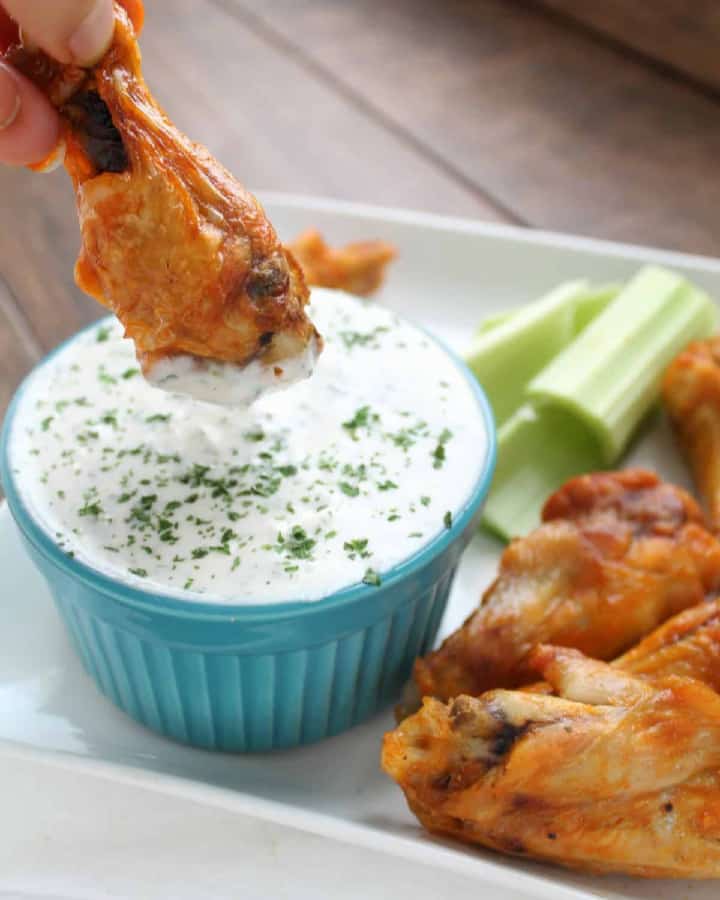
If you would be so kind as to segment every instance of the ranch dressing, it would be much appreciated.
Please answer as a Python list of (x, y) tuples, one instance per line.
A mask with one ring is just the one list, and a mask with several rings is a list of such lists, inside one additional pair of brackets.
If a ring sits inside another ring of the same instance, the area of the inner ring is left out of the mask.
[(388, 569), (410, 557), (449, 526), (475, 486), (487, 452), (487, 437), (470, 385), (446, 354), (426, 335), (385, 308), (333, 291), (314, 289), (310, 315), (327, 344), (311, 378), (284, 391), (260, 398), (250, 409), (218, 407), (152, 387), (139, 373), (132, 346), (115, 320), (108, 320), (76, 337), (29, 379), (14, 421), (9, 457), (25, 502), (63, 551), (111, 576), (147, 589), (215, 603), (262, 603), (315, 600), (358, 582), (377, 586)]

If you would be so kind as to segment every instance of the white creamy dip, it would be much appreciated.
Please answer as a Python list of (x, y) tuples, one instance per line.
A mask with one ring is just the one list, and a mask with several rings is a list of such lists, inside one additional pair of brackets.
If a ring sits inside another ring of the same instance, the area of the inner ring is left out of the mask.
[(139, 374), (132, 343), (122, 338), (119, 323), (109, 319), (70, 342), (31, 378), (20, 400), (10, 444), (10, 461), (25, 503), (63, 550), (107, 574), (148, 589), (219, 603), (257, 603), (318, 599), (354, 583), (377, 584), (388, 569), (413, 555), (449, 525), (474, 488), (487, 453), (487, 435), (472, 389), (451, 359), (426, 335), (385, 308), (337, 292), (314, 289), (310, 316), (327, 343), (312, 377), (280, 393), (262, 397), (250, 408), (217, 407), (151, 387)]
[(254, 360), (242, 368), (235, 364), (217, 361), (210, 361), (187, 355), (174, 356), (158, 362), (153, 366), (147, 377), (148, 381), (155, 386), (174, 393), (185, 394), (194, 399), (216, 404), (234, 406), (248, 406), (262, 396), (288, 387), (312, 374), (318, 355), (317, 340), (313, 337), (304, 351), (294, 358), (273, 364), (266, 364), (260, 360)]

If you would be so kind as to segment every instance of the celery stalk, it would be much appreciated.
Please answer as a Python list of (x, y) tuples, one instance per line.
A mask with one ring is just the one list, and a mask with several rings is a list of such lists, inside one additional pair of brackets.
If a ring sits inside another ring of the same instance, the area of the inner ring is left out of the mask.
[(527, 304), (516, 309), (504, 311), (492, 314), (483, 319), (477, 327), (474, 334), (477, 337), (487, 332), (508, 321), (517, 315), (523, 312), (527, 309)]
[(570, 477), (602, 467), (603, 454), (595, 437), (585, 424), (563, 409), (548, 407), (535, 410), (529, 403), (519, 409), (498, 431), (498, 462), (491, 490), (484, 511), (483, 526), (505, 540), (526, 534), (539, 525), (541, 508), (550, 493)]
[(573, 305), (588, 289), (587, 281), (577, 281), (561, 285), (535, 303), (520, 310), (509, 319), (475, 338), (466, 356), (466, 361), (486, 391), (498, 424), (502, 424), (522, 403), (527, 383), (572, 339), (574, 323)]
[(618, 283), (609, 283), (602, 285), (598, 285), (581, 298), (575, 308), (574, 331), (574, 336), (578, 335), (612, 302), (622, 289), (623, 285)]
[[(574, 306), (573, 336), (579, 334), (608, 304), (619, 292), (622, 286), (617, 283), (608, 283), (591, 287), (587, 293), (579, 294)], [(475, 336), (479, 336), (514, 318), (526, 312), (532, 305), (525, 305), (512, 310), (507, 310), (489, 315), (479, 324), (475, 332)]]
[(594, 321), (527, 385), (526, 397), (537, 407), (548, 404), (565, 408), (591, 429), (599, 443), (605, 464), (611, 464), (619, 457), (640, 420), (657, 399), (663, 372), (672, 359), (690, 340), (707, 336), (713, 332), (717, 319), (717, 308), (708, 296), (675, 273), (656, 267), (646, 267), (640, 271)]

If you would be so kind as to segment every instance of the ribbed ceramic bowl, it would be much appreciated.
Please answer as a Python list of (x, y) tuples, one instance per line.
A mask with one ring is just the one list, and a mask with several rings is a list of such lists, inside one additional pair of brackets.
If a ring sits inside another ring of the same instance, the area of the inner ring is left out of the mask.
[(8, 451), (13, 429), (23, 426), (19, 412), (24, 386), (19, 389), (7, 414), (0, 444), (0, 473), (10, 509), (30, 554), (48, 584), (72, 642), (88, 672), (102, 692), (134, 719), (171, 738), (200, 747), (228, 751), (264, 751), (310, 743), (346, 730), (396, 699), (410, 674), (414, 659), (429, 649), (436, 636), (459, 559), (477, 526), (493, 473), (496, 452), (494, 424), (486, 397), (467, 368), (457, 359), (455, 363), (472, 386), (476, 406), (467, 413), (482, 418), (487, 434), (485, 457), (475, 486), (450, 528), (406, 561), (383, 574), (381, 587), (355, 585), (312, 603), (291, 602), (267, 605), (223, 605), (202, 603), (141, 590), (118, 581), (64, 554), (27, 508), (9, 464)]

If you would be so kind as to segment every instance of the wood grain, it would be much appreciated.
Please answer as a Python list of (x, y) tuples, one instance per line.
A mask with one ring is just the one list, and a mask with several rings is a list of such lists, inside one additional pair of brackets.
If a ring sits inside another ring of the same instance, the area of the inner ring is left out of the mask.
[[(535, 9), (502, 0), (394, 0), (351, 0), (151, 0), (142, 42), (148, 80), (169, 113), (193, 138), (203, 142), (250, 187), (313, 194), (540, 226), (703, 252), (714, 252), (720, 185), (714, 170), (720, 154), (720, 103), (686, 84), (668, 77)], [(0, 413), (12, 388), (38, 355), (103, 311), (74, 286), (72, 269), (79, 241), (70, 186), (63, 172), (43, 176), (0, 168)], [(680, 0), (660, 0), (680, 15)]]
[(537, 0), (540, 4), (573, 20), (596, 30), (629, 47), (677, 70), (716, 90), (720, 90), (720, 5), (714, 0), (603, 0), (602, 4), (594, 0)]
[(720, 206), (720, 180), (716, 175), (720, 149), (720, 106), (710, 97), (645, 66), (574, 28), (568, 29), (539, 10), (503, 0), (397, 0), (353, 0), (352, 4), (321, 0), (219, 0), (269, 43), (284, 46), (311, 69), (319, 69), (387, 121), (439, 156), (497, 203), (533, 225), (702, 253), (716, 253), (717, 210)]
[[(455, 181), (366, 114), (348, 103), (322, 81), (214, 5), (193, 0), (155, 0), (149, 7), (143, 42), (147, 79), (179, 126), (208, 145), (231, 170), (253, 187), (317, 194), (496, 219), (503, 218), (493, 205)], [(34, 327), (42, 347), (47, 349), (103, 311), (75, 288), (72, 271), (79, 241), (71, 188), (63, 171), (40, 176), (21, 170), (0, 170), (1, 210), (0, 271)]]
[(25, 373), (41, 357), (41, 348), (29, 325), (20, 312), (5, 282), (0, 277), (0, 426), (2, 422), (3, 415), (13, 391)]

